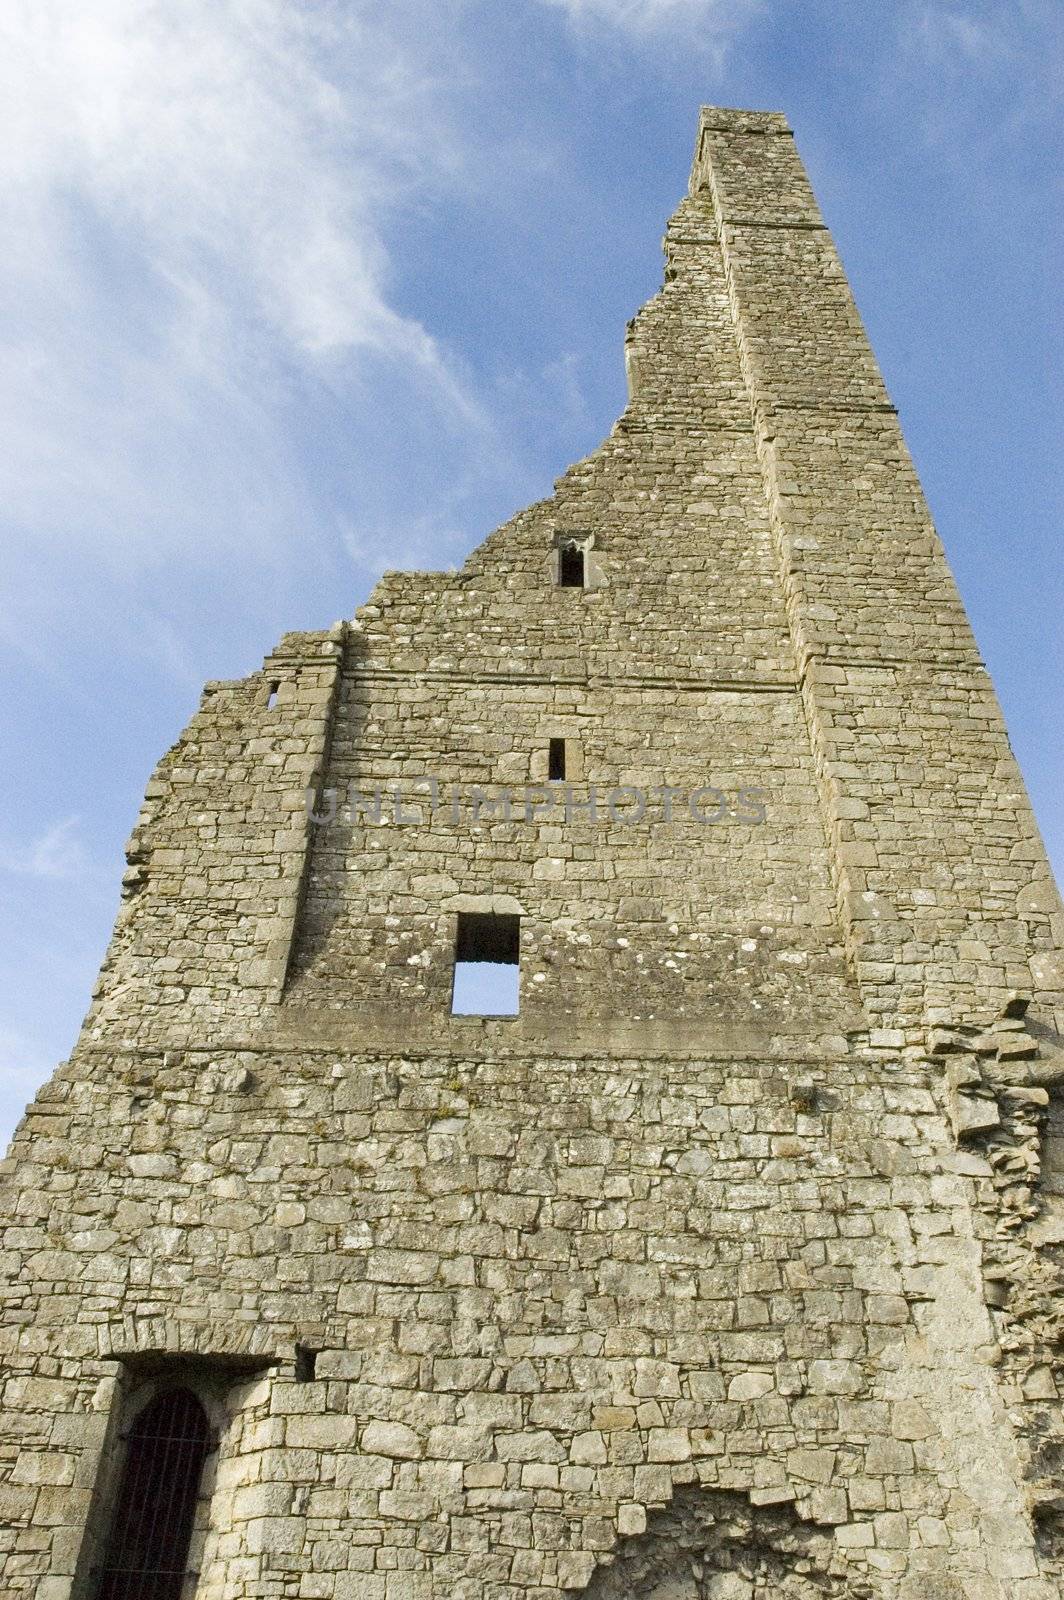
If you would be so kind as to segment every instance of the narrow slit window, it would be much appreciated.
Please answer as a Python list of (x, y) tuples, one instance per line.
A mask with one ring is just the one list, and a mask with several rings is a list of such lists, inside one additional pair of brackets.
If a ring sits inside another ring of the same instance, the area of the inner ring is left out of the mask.
[(452, 1005), (452, 1015), (515, 1016), (519, 1010), (520, 918), (515, 915), (496, 915), (481, 913), (458, 913)]
[(203, 1468), (210, 1444), (207, 1416), (197, 1397), (187, 1388), (173, 1388), (157, 1396), (136, 1417), (129, 1432), (126, 1458), (96, 1600), (180, 1600), (185, 1584), (187, 1562)]
[(269, 691), (266, 706), (267, 710), (271, 710), (275, 708), (277, 701), (278, 693), (280, 685), (276, 680), (269, 685)]
[(584, 588), (586, 584), (586, 572), (585, 551), (580, 544), (570, 543), (560, 546), (558, 562), (559, 585), (565, 587)]
[(295, 1351), (295, 1381), (301, 1383), (310, 1383), (316, 1381), (316, 1363), (319, 1351), (297, 1343)]
[(560, 781), (566, 778), (566, 751), (564, 738), (550, 738), (548, 746), (548, 766), (547, 775), (549, 781)]

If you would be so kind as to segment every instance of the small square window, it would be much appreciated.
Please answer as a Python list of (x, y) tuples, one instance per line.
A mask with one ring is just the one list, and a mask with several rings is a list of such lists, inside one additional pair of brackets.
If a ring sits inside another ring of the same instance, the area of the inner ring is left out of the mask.
[(519, 1013), (519, 974), (520, 918), (515, 915), (496, 915), (480, 913), (458, 913), (452, 1007), (452, 1015), (511, 1016)]

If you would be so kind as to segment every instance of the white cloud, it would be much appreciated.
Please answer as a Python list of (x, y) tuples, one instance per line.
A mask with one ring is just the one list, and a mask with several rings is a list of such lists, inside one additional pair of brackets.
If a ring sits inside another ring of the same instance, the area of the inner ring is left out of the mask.
[(542, 377), (556, 398), (560, 412), (567, 422), (575, 423), (582, 422), (588, 414), (587, 402), (581, 387), (579, 372), (580, 356), (574, 352), (565, 352), (544, 367)]
[(976, 61), (1001, 57), (1005, 48), (1002, 35), (994, 24), (967, 11), (950, 5), (926, 4), (917, 8), (908, 25), (916, 42), (928, 50), (942, 57), (961, 57)]
[(922, 130), (925, 143), (940, 150), (971, 185), (996, 181), (992, 175), (1000, 170), (1001, 151), (1009, 140), (1021, 138), (1031, 141), (1035, 169), (1047, 137), (1055, 142), (1064, 87), (1064, 17), (1057, 0), (907, 0), (894, 17), (895, 36), (902, 48), (890, 59), (890, 94), (906, 96), (906, 113)]
[[(394, 314), (383, 295), (385, 255), (373, 218), (412, 169), (417, 124), (404, 128), (399, 111), (415, 113), (429, 86), (369, 23), (369, 5), (294, 7), (281, 0), (193, 0), (180, 6), (101, 0), (90, 6), (58, 0), (9, 0), (0, 27), (0, 100), (5, 106), (6, 135), (0, 146), (0, 181), (38, 225), (29, 243), (35, 251), (48, 233), (52, 268), (63, 245), (63, 201), (73, 193), (140, 235), (143, 252), (161, 276), (190, 301), (192, 327), (210, 270), (222, 262), (262, 316), (297, 347), (314, 352), (356, 345), (399, 351), (419, 361), (431, 359), (431, 344), (421, 327)], [(356, 79), (357, 99), (331, 69), (337, 62)]]
[(53, 823), (26, 846), (0, 846), (0, 870), (39, 879), (53, 880), (73, 878), (85, 872), (87, 865), (87, 856), (79, 835), (80, 819), (75, 815)]
[(724, 41), (722, 37), (762, 8), (759, 0), (541, 0), (541, 3), (564, 9), (575, 23), (598, 22), (635, 36), (644, 36), (668, 30), (683, 30), (685, 34), (704, 28), (715, 30), (702, 41), (715, 53)]
[(421, 514), (390, 521), (386, 527), (357, 525), (345, 518), (341, 523), (344, 545), (352, 559), (375, 578), (389, 570), (442, 570), (452, 557), (449, 570), (454, 570), (463, 558), (468, 537), (464, 530), (448, 522), (445, 505), (433, 507)]
[(1047, 109), (1061, 99), (1061, 51), (1064, 35), (1059, 0), (910, 0), (899, 12), (898, 21), (903, 42), (920, 56), (923, 64), (936, 63), (957, 71), (979, 70), (997, 73), (1010, 69), (1023, 73), (1016, 98), (1038, 100)]
[(382, 359), (419, 387), (424, 401), (476, 427), (481, 418), (465, 384), (424, 326), (392, 305), (386, 225), (411, 197), (461, 162), (443, 115), (430, 8), (421, 0), (320, 0), (312, 5), (263, 0), (8, 0), (0, 12), (0, 423), (4, 437), (0, 489), (5, 518), (35, 544), (78, 545), (116, 562), (157, 560), (163, 547), (216, 549), (220, 524), (268, 549), (305, 516), (283, 429), (286, 398), (298, 373), (326, 386), (345, 382), (354, 362)]

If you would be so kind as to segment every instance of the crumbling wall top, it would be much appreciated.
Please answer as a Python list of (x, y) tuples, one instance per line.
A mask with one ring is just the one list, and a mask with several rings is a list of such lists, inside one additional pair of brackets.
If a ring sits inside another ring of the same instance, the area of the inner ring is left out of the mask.
[(706, 131), (740, 134), (789, 135), (793, 132), (785, 115), (780, 112), (702, 106), (699, 115), (699, 136)]

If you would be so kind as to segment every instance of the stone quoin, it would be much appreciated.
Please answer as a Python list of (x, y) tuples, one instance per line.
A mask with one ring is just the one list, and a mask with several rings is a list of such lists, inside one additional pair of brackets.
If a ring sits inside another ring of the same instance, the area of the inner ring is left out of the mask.
[[(120, 915), (77, 1048), (28, 1109), (2, 1171), (0, 1593), (14, 1600), (696, 1600), (1053, 1600), (1064, 1581), (1064, 980), (1062, 910), (995, 699), (845, 279), (782, 115), (705, 108), (688, 193), (667, 228), (665, 284), (628, 329), (629, 405), (604, 444), (449, 573), (388, 573), (350, 623), (285, 637), (258, 674), (207, 685), (198, 714), (155, 772), (130, 843)], [(412, 816), (426, 773), (448, 794), (570, 793), (571, 806)], [(685, 797), (708, 789), (759, 803), (707, 827)], [(664, 787), (681, 797), (667, 816), (622, 799)], [(332, 805), (377, 789), (406, 808)], [(513, 1003), (496, 1003), (485, 980), (503, 973)], [(590, 814), (590, 791), (622, 798)]]

